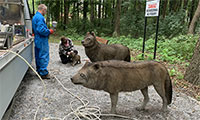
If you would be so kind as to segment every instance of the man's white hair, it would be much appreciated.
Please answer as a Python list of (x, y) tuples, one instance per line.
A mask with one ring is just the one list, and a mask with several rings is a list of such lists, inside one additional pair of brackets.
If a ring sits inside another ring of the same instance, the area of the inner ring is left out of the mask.
[(38, 10), (41, 10), (46, 9), (47, 11), (47, 6), (45, 4), (41, 4), (38, 6)]

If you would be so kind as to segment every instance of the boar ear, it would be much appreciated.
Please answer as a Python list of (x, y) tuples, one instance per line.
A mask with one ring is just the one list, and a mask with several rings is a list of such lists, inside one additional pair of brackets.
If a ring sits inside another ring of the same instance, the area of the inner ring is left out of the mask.
[(90, 34), (93, 36), (95, 36), (95, 33), (92, 31)]
[(89, 65), (90, 64), (92, 63), (89, 62), (87, 60), (83, 67), (85, 67)]
[(93, 66), (95, 70), (96, 70), (100, 68), (100, 64), (96, 63), (98, 64), (94, 64), (94, 66)]
[(87, 32), (86, 35), (89, 35), (90, 33), (91, 32)]

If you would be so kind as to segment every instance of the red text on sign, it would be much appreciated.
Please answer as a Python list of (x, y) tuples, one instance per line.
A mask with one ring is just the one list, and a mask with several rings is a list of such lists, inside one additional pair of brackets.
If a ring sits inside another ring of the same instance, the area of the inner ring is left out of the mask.
[(148, 8), (156, 8), (157, 4), (156, 3), (154, 4), (150, 4), (149, 3)]

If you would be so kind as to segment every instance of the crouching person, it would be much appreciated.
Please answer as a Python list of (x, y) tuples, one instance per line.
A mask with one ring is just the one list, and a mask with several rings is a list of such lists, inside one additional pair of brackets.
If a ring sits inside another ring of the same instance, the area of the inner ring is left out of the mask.
[(59, 53), (61, 61), (63, 64), (71, 63), (72, 61), (70, 57), (70, 53), (74, 51), (73, 48), (74, 47), (71, 39), (64, 37), (62, 37), (61, 40), (59, 47)]

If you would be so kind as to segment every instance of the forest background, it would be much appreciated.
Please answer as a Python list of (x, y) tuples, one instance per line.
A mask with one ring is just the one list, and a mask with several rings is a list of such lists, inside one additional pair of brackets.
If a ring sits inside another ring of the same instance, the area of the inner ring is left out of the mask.
[[(146, 0), (28, 0), (32, 13), (36, 13), (38, 4), (44, 3), (48, 8), (47, 13), (45, 17), (48, 27), (52, 28), (52, 21), (56, 21), (58, 22), (55, 34), (50, 37), (50, 41), (58, 43), (61, 36), (65, 36), (71, 38), (75, 44), (80, 44), (80, 41), (84, 39), (85, 34), (89, 31), (94, 31), (96, 35), (105, 39), (109, 40), (109, 44), (120, 43), (129, 47), (132, 51), (132, 61), (140, 60), (143, 59), (152, 60), (153, 56), (155, 41), (156, 25), (157, 17), (147, 17), (147, 24), (146, 41), (145, 52), (145, 57), (142, 59), (142, 50), (144, 31), (145, 16)], [(186, 71), (194, 54), (195, 48), (198, 44), (200, 26), (198, 18), (200, 15), (200, 0), (160, 0), (160, 10), (158, 35), (157, 52), (156, 60), (165, 62), (168, 68), (170, 75), (173, 79), (173, 84), (176, 90), (182, 91), (200, 101), (200, 85), (196, 84), (192, 81), (185, 80), (184, 77)]]

